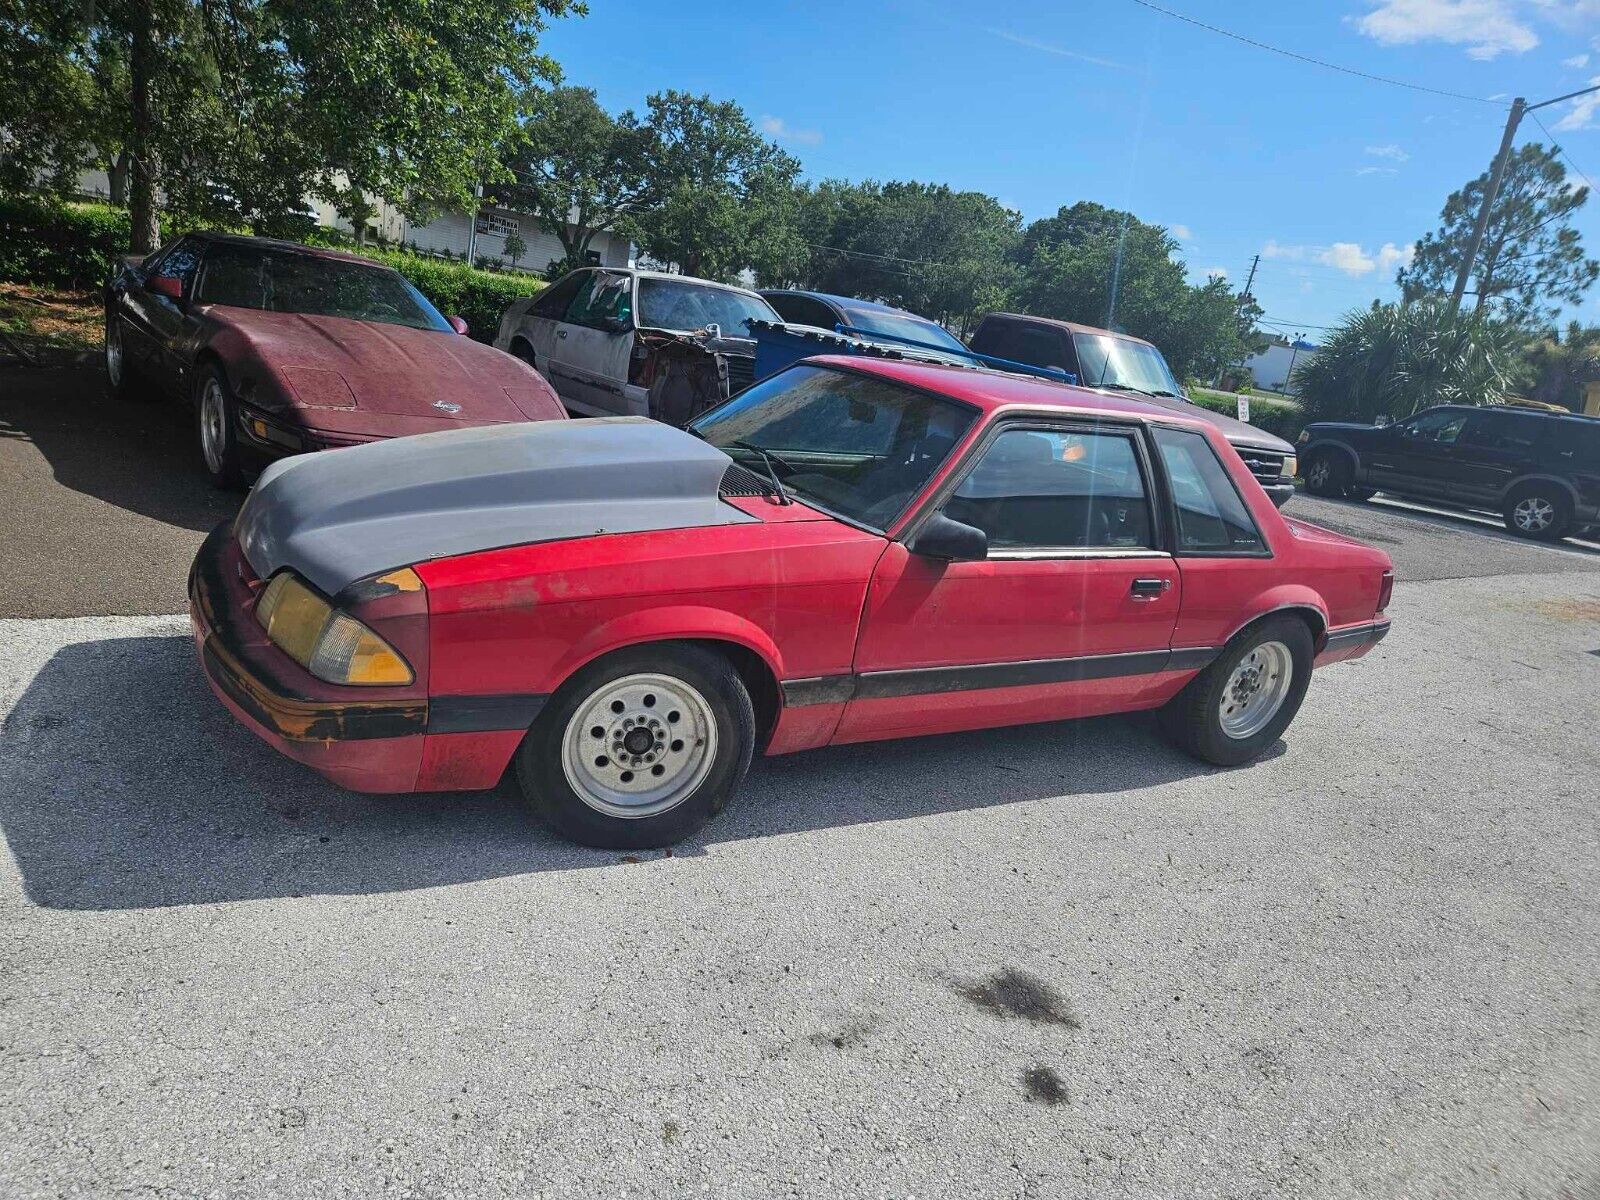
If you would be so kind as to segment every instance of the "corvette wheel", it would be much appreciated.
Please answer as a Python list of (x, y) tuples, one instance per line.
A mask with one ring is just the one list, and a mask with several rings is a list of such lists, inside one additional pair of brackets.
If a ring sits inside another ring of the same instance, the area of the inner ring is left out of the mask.
[(1277, 741), (1297, 713), (1309, 683), (1314, 653), (1313, 639), (1303, 620), (1281, 615), (1264, 620), (1237, 636), (1218, 658), (1161, 711), (1163, 727), (1179, 746), (1199, 759), (1219, 765), (1232, 766), (1249, 762)]
[(127, 358), (122, 321), (112, 312), (108, 311), (106, 316), (104, 357), (109, 389), (112, 395), (119, 399), (129, 400), (145, 398), (146, 392), (139, 387)]
[(519, 783), (528, 802), (558, 833), (584, 844), (611, 849), (640, 849), (670, 845), (695, 832), (722, 808), (748, 767), (754, 749), (754, 712), (743, 682), (725, 658), (696, 646), (665, 644), (620, 651), (584, 668), (557, 692), (525, 738), (516, 760)]
[(221, 370), (213, 365), (202, 371), (197, 386), (196, 404), (197, 432), (203, 467), (214, 486), (225, 489), (238, 488), (243, 478), (235, 422), (236, 406)]

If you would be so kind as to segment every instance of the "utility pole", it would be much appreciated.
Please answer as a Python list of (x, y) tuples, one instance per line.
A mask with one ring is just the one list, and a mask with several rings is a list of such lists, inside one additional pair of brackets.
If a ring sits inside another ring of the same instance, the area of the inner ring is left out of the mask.
[[(1253, 259), (1251, 267), (1248, 273), (1246, 284), (1240, 295), (1238, 304), (1236, 308), (1236, 319), (1241, 318), (1245, 306), (1251, 299), (1251, 288), (1256, 271), (1259, 264), (1260, 255), (1256, 254)], [(1220, 366), (1213, 381), (1213, 388), (1220, 386), (1223, 372), (1226, 368)]]
[(1526, 113), (1600, 90), (1600, 85), (1596, 85), (1529, 106), (1523, 97), (1517, 97), (1513, 102), (1470, 241), (1459, 270), (1451, 295), (1450, 310), (1453, 316), (1458, 310), (1469, 278), (1473, 270), (1504, 175), (1516, 131)]

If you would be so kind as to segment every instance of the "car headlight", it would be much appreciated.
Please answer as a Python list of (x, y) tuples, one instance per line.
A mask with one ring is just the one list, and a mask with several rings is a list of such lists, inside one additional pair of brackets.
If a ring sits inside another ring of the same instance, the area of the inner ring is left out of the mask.
[(1296, 455), (1290, 455), (1285, 457), (1282, 469), (1282, 477), (1292, 479), (1298, 474), (1298, 463)]
[(371, 629), (347, 614), (333, 609), (329, 603), (288, 571), (280, 572), (269, 582), (256, 607), (256, 617), (273, 643), (317, 677), (331, 683), (346, 685), (406, 685), (414, 681), (414, 674), (405, 659)]

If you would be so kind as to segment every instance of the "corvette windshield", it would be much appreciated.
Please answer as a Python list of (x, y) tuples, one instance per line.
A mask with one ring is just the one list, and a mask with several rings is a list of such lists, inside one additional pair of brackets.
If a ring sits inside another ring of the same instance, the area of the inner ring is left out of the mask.
[(885, 530), (899, 518), (973, 425), (977, 413), (963, 404), (864, 375), (802, 364), (766, 379), (691, 424), (691, 430), (758, 474), (776, 473), (788, 491), (804, 501), (872, 529)]
[(387, 268), (298, 253), (266, 250), (223, 243), (212, 246), (206, 255), (195, 295), (196, 304), (217, 304), (263, 311), (337, 317), (446, 332), (452, 328), (438, 312), (404, 277)]

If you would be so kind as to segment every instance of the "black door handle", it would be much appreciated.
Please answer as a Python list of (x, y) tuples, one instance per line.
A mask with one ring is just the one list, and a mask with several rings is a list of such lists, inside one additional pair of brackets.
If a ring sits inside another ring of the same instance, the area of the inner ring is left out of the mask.
[(1171, 587), (1171, 580), (1164, 578), (1137, 578), (1132, 581), (1130, 592), (1135, 599), (1156, 599)]

